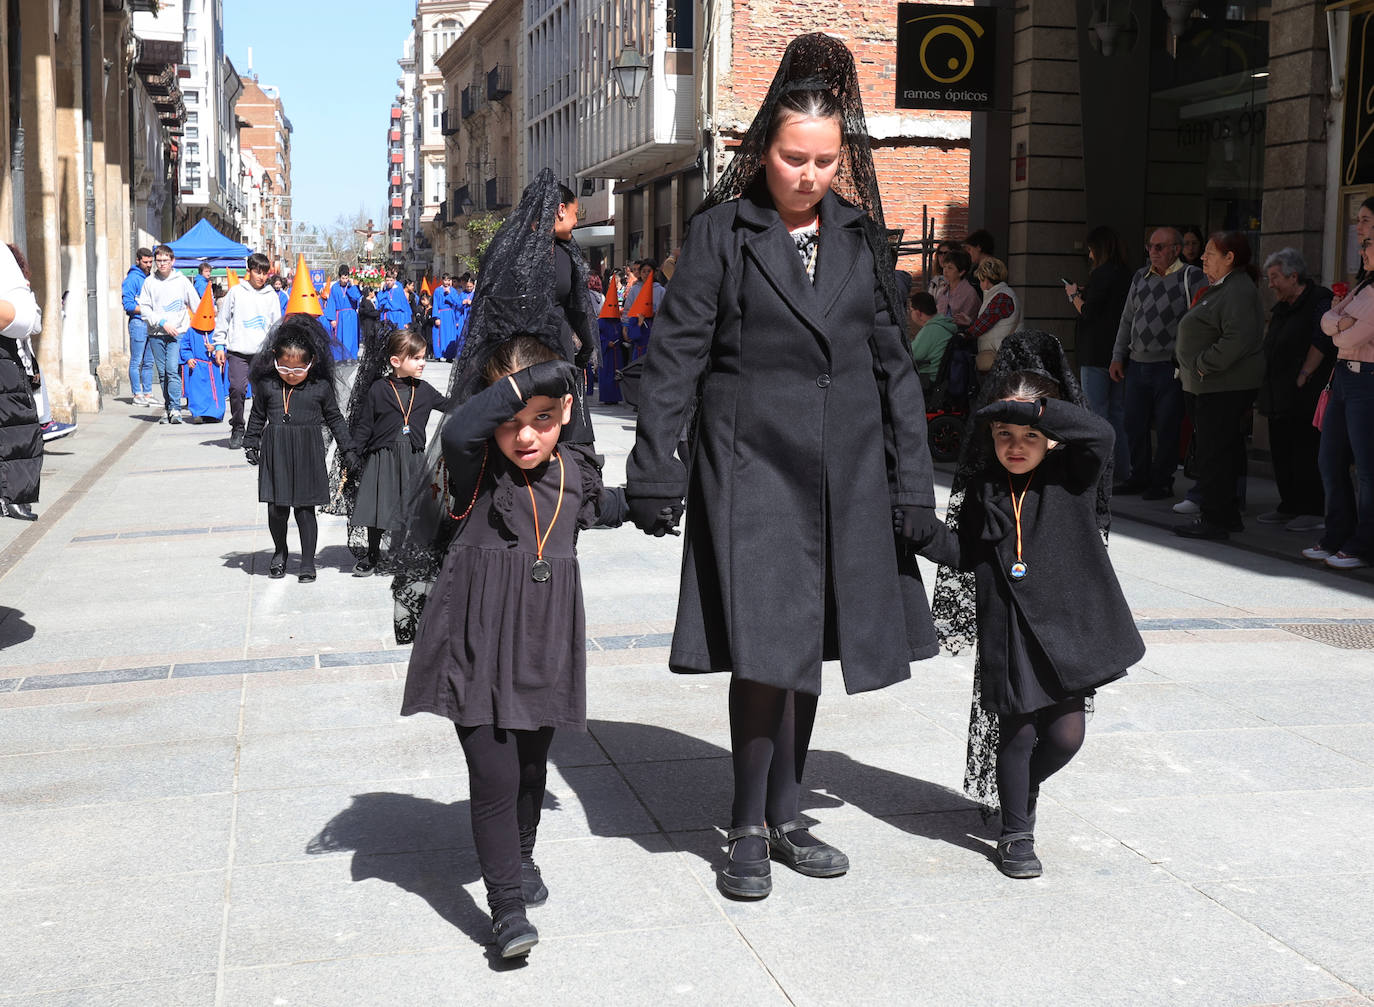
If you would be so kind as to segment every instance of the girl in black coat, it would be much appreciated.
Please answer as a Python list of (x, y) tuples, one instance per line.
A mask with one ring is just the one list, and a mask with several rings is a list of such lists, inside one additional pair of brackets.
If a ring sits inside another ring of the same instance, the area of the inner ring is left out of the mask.
[[(1056, 339), (1045, 333), (1017, 333), (1005, 341), (987, 386), (991, 401), (978, 410), (968, 436), (969, 445), (951, 501), (950, 521), (920, 553), (944, 566), (972, 573), (977, 643), (974, 714), (970, 731), (970, 760), (995, 749), (996, 791), (1001, 800), (1002, 829), (997, 848), (998, 867), (1011, 878), (1029, 878), (1041, 875), (1033, 838), (1036, 803), (1041, 782), (1070, 762), (1084, 740), (1086, 702), (1097, 687), (1120, 678), (1145, 652), (1106, 551), (1103, 535), (1105, 504), (1103, 477), (1115, 441), (1111, 425), (1071, 399), (1080, 395)], [(937, 612), (950, 616), (947, 579), (937, 589)], [(988, 716), (995, 717), (995, 732), (989, 732)]]
[(291, 313), (275, 325), (255, 359), (249, 374), (255, 394), (244, 440), (246, 459), (259, 467), (259, 499), (268, 504), (268, 524), (275, 548), (268, 575), (275, 580), (284, 577), (288, 553), (286, 536), (288, 519), (293, 509), (301, 540), (299, 582), (308, 584), (316, 579), (315, 558), (318, 530), (315, 507), (330, 502), (330, 491), (322, 427), (327, 426), (346, 459), (346, 468), (356, 471), (358, 466), (347, 426), (337, 404), (334, 388), (334, 362), (317, 317), (303, 313)]
[[(914, 559), (900, 559), (890, 523), (894, 505), (913, 534), (936, 524), (922, 394), (905, 339), (852, 57), (834, 38), (808, 34), (789, 45), (768, 97), (721, 181), (691, 224), (677, 270), (662, 302), (645, 366), (635, 445), (627, 466), (630, 516), (643, 531), (660, 536), (674, 527), (686, 501), (687, 528), (678, 614), (669, 661), (673, 672), (731, 672), (729, 703), (734, 779), (729, 861), (717, 881), (731, 897), (760, 898), (771, 892), (770, 855), (805, 875), (829, 878), (849, 869), (846, 855), (812, 836), (797, 807), (821, 682), (822, 659), (839, 659), (849, 693), (876, 689), (910, 677), (909, 662), (936, 654), (933, 628)], [(687, 453), (675, 453), (694, 406), (698, 413)], [(831, 184), (841, 184), (855, 202), (838, 197)]]

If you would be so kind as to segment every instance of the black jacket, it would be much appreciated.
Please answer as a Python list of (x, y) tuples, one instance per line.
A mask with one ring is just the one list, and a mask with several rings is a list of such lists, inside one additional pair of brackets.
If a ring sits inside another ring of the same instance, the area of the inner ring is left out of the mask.
[[(808, 279), (793, 241), (766, 195), (746, 196), (696, 216), (654, 324), (641, 387), (636, 442), (628, 463), (627, 496), (687, 499), (683, 573), (670, 664), (674, 671), (731, 671), (745, 679), (818, 694), (823, 657), (841, 659), (847, 692), (872, 690), (910, 677), (909, 661), (937, 653), (934, 629), (914, 559), (899, 561), (890, 512), (894, 504), (933, 508), (932, 472), (920, 384), (901, 334), (882, 297), (859, 211), (830, 193), (823, 199), (815, 284)], [(688, 467), (675, 453), (700, 390), (699, 416)]]
[[(1145, 652), (1095, 521), (1096, 485), (1104, 463), (1113, 451), (1114, 433), (1108, 422), (1071, 403), (1048, 399), (1038, 429), (1061, 444), (1034, 470), (1022, 507), (1022, 557), (1028, 569), (1024, 580), (1012, 581), (1009, 571), (1016, 558), (1016, 531), (1008, 474), (994, 460), (991, 471), (968, 486), (956, 533), (945, 528), (921, 554), (941, 564), (974, 572), (982, 696), (987, 709), (1005, 708), (1008, 677), (1008, 635), (1024, 623), (1050, 663), (1052, 673), (1067, 693), (1081, 692), (1121, 677)], [(1025, 484), (1017, 477), (1018, 494)]]
[[(1258, 393), (1257, 408), (1265, 416), (1313, 416), (1320, 391), (1328, 380), (1336, 355), (1336, 347), (1320, 327), (1321, 316), (1332, 306), (1333, 292), (1310, 281), (1293, 304), (1279, 301), (1273, 307), (1263, 347), (1266, 362), (1265, 373)], [(1324, 352), (1323, 361), (1300, 389), (1295, 381), (1312, 345), (1318, 345)]]
[(0, 496), (12, 503), (32, 503), (38, 501), (44, 450), (41, 430), (35, 406), (34, 387), (20, 357), (15, 338), (0, 336)]
[(1108, 262), (1093, 269), (1083, 290), (1083, 306), (1076, 325), (1076, 356), (1079, 367), (1109, 367), (1122, 313), (1129, 291), (1133, 274), (1129, 267), (1118, 263)]

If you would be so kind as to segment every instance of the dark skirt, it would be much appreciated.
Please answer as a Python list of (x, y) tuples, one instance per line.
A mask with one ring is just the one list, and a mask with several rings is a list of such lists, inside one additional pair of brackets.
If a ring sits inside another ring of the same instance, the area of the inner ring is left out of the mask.
[(359, 482), (356, 502), (351, 522), (354, 526), (396, 530), (400, 529), (404, 516), (404, 493), (417, 477), (423, 462), (424, 451), (415, 448), (408, 435), (399, 433), (396, 440), (381, 447), (367, 459)]
[(259, 499), (263, 502), (290, 507), (319, 506), (328, 502), (330, 498), (325, 446), (322, 428), (316, 424), (300, 424), (269, 422), (263, 432), (260, 453), (259, 478)]
[(15, 340), (9, 337), (0, 337), (0, 496), (12, 503), (33, 503), (38, 500), (44, 448), (34, 400), (34, 389), (20, 359)]

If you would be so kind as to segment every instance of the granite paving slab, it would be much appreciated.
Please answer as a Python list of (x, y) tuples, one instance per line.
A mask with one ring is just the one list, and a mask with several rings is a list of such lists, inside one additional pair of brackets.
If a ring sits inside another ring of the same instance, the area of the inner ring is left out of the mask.
[(232, 738), (216, 738), (0, 757), (0, 809), (15, 810), (116, 803), (199, 794), (230, 792), (234, 782), (235, 742)]
[[(234, 736), (238, 731), (239, 700), (232, 692), (128, 701), (84, 703), (23, 710), (0, 710), (0, 756), (88, 748), (101, 748), (155, 742)], [(159, 677), (166, 678), (166, 668)]]

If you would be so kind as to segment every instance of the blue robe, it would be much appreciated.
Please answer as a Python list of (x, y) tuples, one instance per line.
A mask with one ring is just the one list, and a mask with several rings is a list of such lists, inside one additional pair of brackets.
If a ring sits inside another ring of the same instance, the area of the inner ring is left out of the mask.
[(359, 336), (357, 305), (361, 297), (355, 286), (335, 284), (322, 307), (324, 318), (333, 323), (334, 351), (336, 359), (348, 360), (357, 359)]
[(639, 359), (647, 350), (652, 323), (652, 318), (640, 317), (631, 317), (626, 324), (627, 337), (631, 345), (630, 361)]
[(198, 297), (203, 297), (204, 292), (209, 284), (209, 279), (197, 273), (192, 281)]
[(219, 420), (223, 419), (228, 399), (229, 385), (227, 364), (219, 366), (211, 359), (210, 342), (213, 334), (188, 328), (179, 339), (182, 382), (188, 408), (193, 416)]
[(603, 317), (598, 319), (598, 325), (601, 353), (600, 367), (598, 377), (598, 398), (602, 404), (612, 404), (620, 402), (622, 398), (615, 377), (616, 371), (620, 365), (622, 328), (619, 318)]
[(286, 306), (289, 300), (289, 293), (284, 289), (277, 291), (282, 312), (285, 314)]
[(434, 356), (438, 359), (455, 359), (459, 333), (458, 325), (462, 291), (455, 287), (445, 287), (441, 285), (433, 293), (434, 332), (432, 341)]
[(399, 283), (378, 293), (378, 305), (382, 320), (390, 322), (398, 327), (407, 326), (412, 322), (412, 314), (410, 304), (403, 287)]

